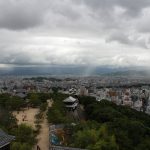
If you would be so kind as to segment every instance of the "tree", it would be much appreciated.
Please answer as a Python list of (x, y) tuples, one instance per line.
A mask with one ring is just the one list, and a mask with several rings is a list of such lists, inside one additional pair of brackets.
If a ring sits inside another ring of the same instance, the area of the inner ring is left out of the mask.
[(15, 142), (12, 144), (10, 149), (13, 150), (32, 150), (32, 146), (28, 144), (25, 143)]
[(96, 142), (98, 140), (98, 136), (97, 131), (93, 129), (89, 129), (89, 130), (78, 131), (74, 136), (74, 141), (75, 139), (74, 144), (75, 147), (85, 148), (90, 145), (91, 146), (93, 146)]
[(115, 136), (114, 135), (110, 135), (107, 129), (107, 126), (106, 125), (102, 125), (99, 130), (95, 129), (87, 129), (87, 128), (83, 130), (79, 130), (78, 132), (74, 134), (74, 144), (73, 146), (77, 147), (84, 148), (92, 150), (118, 150), (119, 148), (116, 142)]
[(65, 123), (72, 122), (73, 119), (68, 117), (66, 114), (65, 107), (63, 101), (64, 99), (68, 97), (69, 96), (64, 94), (58, 93), (53, 93), (52, 95), (51, 93), (52, 100), (53, 98), (53, 103), (51, 109), (50, 107), (47, 114), (48, 118), (48, 121), (52, 123)]
[(8, 94), (0, 94), (0, 106), (5, 107), (6, 107), (6, 103), (9, 98), (10, 100), (10, 95)]
[(119, 148), (117, 144), (116, 143), (115, 137), (113, 136), (110, 137), (106, 140), (102, 139), (97, 142), (94, 146), (90, 147), (88, 147), (92, 150), (119, 150)]
[(40, 106), (40, 111), (42, 112), (46, 111), (48, 104), (46, 101), (44, 104), (43, 102)]
[(141, 143), (136, 147), (138, 148), (134, 150), (150, 150), (150, 138), (146, 138), (146, 139), (141, 142), (143, 143)]
[[(92, 100), (93, 98), (88, 97), (89, 100), (87, 102), (87, 97), (82, 97), (78, 100), (84, 105), (86, 115), (88, 120), (93, 120), (102, 125), (107, 125), (108, 132), (103, 129), (103, 131), (99, 131), (99, 140), (96, 142), (94, 146), (89, 144), (87, 148), (87, 149), (91, 149), (108, 150), (118, 149), (118, 145), (119, 146), (119, 150), (138, 150), (142, 149), (146, 150), (150, 150), (150, 143), (149, 145), (148, 141), (150, 138), (150, 116), (144, 113), (140, 112), (139, 112), (128, 107), (122, 106), (118, 106), (115, 104), (111, 102), (104, 100), (103, 100), (99, 102)], [(89, 130), (94, 129), (98, 131), (98, 129), (94, 127), (90, 128), (92, 129), (86, 127), (86, 125), (85, 124), (85, 129), (85, 130)], [(77, 128), (79, 129), (75, 132), (78, 133), (78, 131), (83, 131), (84, 129), (84, 128)], [(77, 138), (82, 136), (76, 135), (76, 136)], [(79, 142), (82, 142), (81, 138)]]
[(38, 96), (42, 103), (46, 103), (49, 98), (50, 98), (50, 94), (46, 93), (38, 93)]
[(39, 100), (38, 94), (34, 93), (30, 93), (29, 99), (29, 103), (33, 106), (35, 107), (40, 106), (41, 102), (40, 98)]
[(52, 91), (56, 94), (57, 94), (59, 89), (60, 88), (54, 87), (53, 86)]
[(30, 145), (34, 145), (36, 141), (33, 129), (29, 126), (26, 125), (26, 124), (23, 124), (19, 125), (17, 129), (15, 129), (14, 133), (16, 137), (16, 140), (21, 143), (26, 143)]
[(24, 100), (19, 97), (15, 96), (11, 97), (6, 101), (6, 108), (12, 110), (19, 110), (24, 104), (25, 103)]
[(7, 110), (3, 108), (0, 107), (0, 127), (2, 127), (8, 130), (13, 128), (14, 127), (18, 126), (17, 125), (17, 121), (15, 117)]

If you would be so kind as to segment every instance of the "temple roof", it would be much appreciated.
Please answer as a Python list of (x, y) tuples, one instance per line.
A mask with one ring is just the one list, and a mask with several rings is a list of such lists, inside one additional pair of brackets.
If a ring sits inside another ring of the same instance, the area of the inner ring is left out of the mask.
[(67, 147), (55, 146), (51, 146), (50, 150), (87, 150), (85, 149), (75, 148)]
[(15, 139), (15, 136), (12, 136), (7, 134), (2, 130), (0, 128), (0, 148), (4, 147), (4, 146), (9, 144), (11, 141)]
[(76, 100), (76, 99), (70, 96), (64, 100), (62, 101), (65, 102), (75, 102)]

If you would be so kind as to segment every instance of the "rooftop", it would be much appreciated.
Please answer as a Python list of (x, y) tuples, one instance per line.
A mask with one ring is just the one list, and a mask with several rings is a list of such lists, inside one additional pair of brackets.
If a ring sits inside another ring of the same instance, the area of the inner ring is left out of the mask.
[(15, 139), (15, 137), (7, 134), (2, 130), (0, 128), (0, 148), (1, 148), (7, 145), (13, 140)]
[(62, 101), (65, 102), (75, 102), (77, 100), (71, 96), (70, 96), (64, 100)]
[(52, 146), (51, 145), (50, 150), (86, 150), (84, 149), (76, 148), (66, 147), (56, 146)]

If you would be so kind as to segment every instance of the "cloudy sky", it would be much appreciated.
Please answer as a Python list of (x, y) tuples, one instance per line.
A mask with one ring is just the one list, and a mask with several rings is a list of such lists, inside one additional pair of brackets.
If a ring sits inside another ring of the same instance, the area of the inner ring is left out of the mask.
[(41, 65), (84, 65), (103, 66), (103, 65), (124, 67), (125, 66), (144, 66), (148, 67), (150, 63), (150, 0), (0, 0), (0, 67), (10, 66)]

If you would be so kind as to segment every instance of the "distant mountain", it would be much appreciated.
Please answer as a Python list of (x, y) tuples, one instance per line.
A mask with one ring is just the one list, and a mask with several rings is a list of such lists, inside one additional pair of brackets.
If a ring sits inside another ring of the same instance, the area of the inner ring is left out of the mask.
[(145, 70), (129, 70), (125, 71), (120, 71), (106, 74), (104, 75), (108, 75), (109, 77), (109, 75), (114, 76), (139, 76), (143, 77), (143, 76), (147, 77), (150, 76), (150, 72), (149, 72)]
[(106, 66), (101, 67), (77, 66), (53, 66), (47, 67), (43, 66), (39, 66), (37, 67), (20, 67), (6, 68), (0, 68), (0, 75), (78, 75), (82, 76), (99, 75), (111, 75), (115, 76), (120, 75), (144, 75), (147, 73), (144, 71), (136, 71), (126, 68), (114, 68)]

